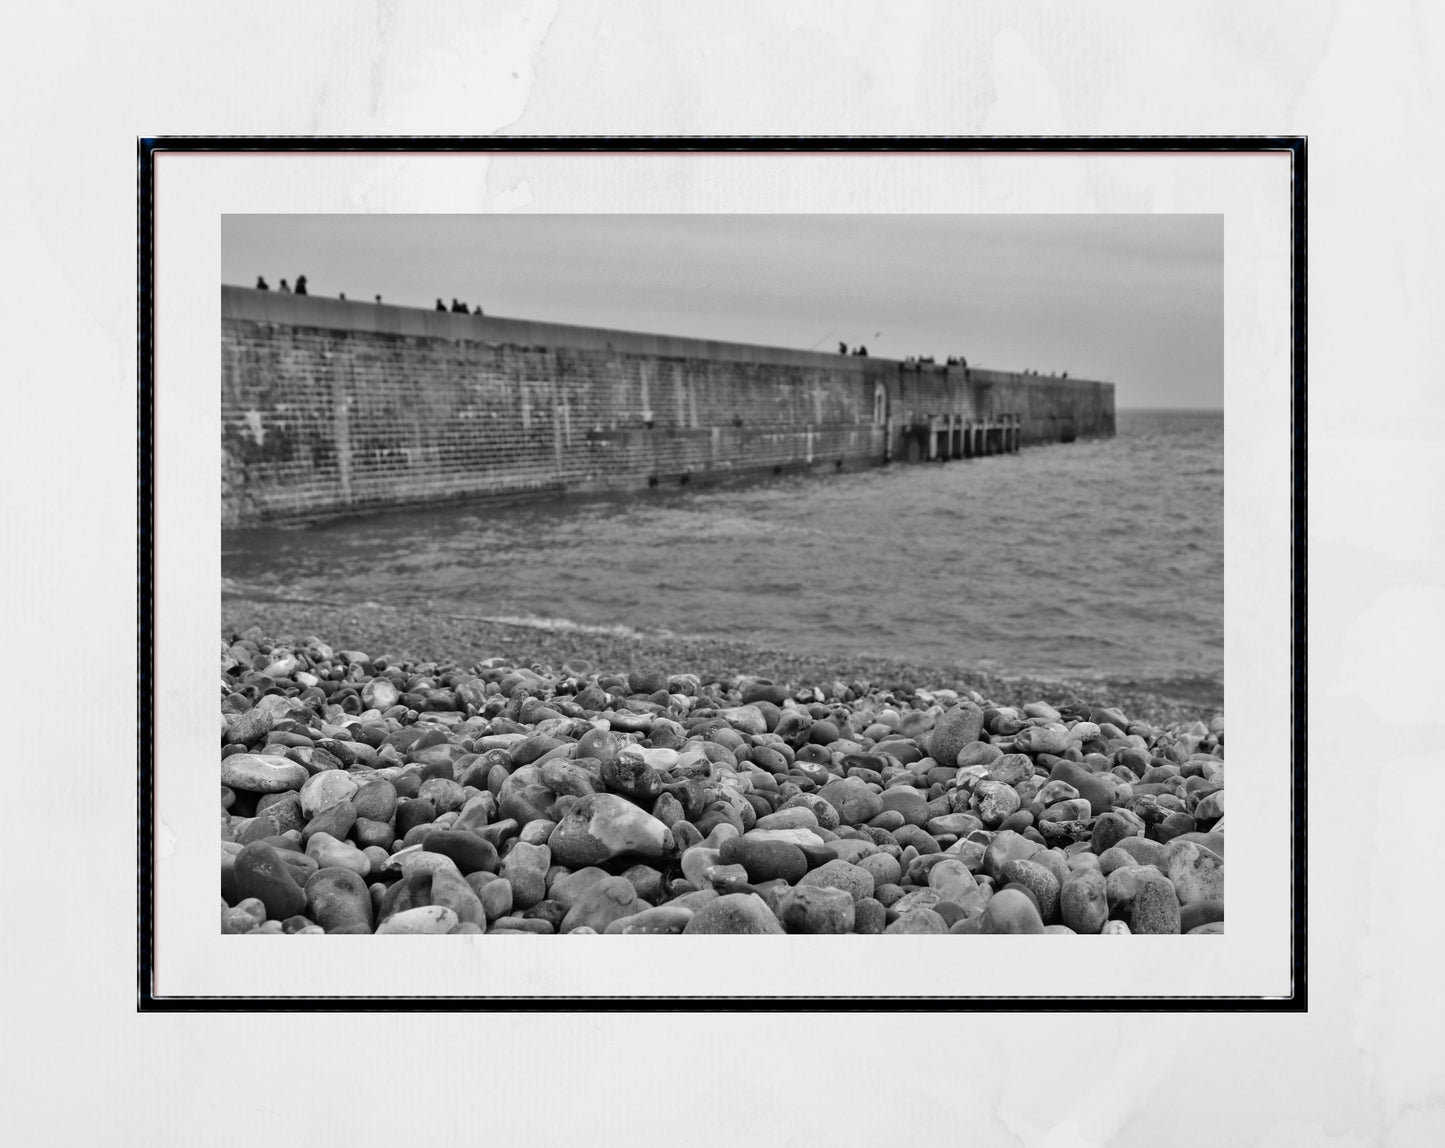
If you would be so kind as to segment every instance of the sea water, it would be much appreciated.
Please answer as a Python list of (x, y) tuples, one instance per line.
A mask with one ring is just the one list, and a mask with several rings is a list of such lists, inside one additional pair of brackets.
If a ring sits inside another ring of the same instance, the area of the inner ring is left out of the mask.
[(730, 640), (813, 654), (874, 654), (924, 665), (962, 664), (996, 673), (1110, 682), (1216, 705), (1223, 700), (1223, 417), (1221, 412), (1119, 411), (1116, 438), (1030, 448), (1005, 456), (589, 498), (569, 497), (522, 505), (453, 507), (382, 515), (301, 529), (245, 529), (223, 533), (223, 575), (234, 589), (335, 603), (375, 603), (476, 617)]

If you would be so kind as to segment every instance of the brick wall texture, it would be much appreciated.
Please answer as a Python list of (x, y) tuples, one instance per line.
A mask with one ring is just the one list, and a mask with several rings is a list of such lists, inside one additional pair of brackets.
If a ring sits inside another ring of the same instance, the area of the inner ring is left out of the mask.
[[(781, 352), (776, 363), (749, 347), (749, 361), (729, 356), (726, 345), (698, 343), (696, 354), (660, 354), (606, 345), (538, 345), (494, 340), (485, 320), (444, 325), (444, 333), (412, 333), (415, 323), (379, 324), (370, 304), (351, 304), (363, 320), (349, 326), (334, 320), (348, 305), (327, 301), (325, 327), (255, 316), (256, 307), (226, 306), (231, 297), (253, 294), (227, 287), (222, 313), (222, 516), (224, 525), (293, 521), (453, 500), (711, 482), (735, 474), (848, 469), (928, 454), (925, 428), (946, 428), (937, 448), (954, 454), (961, 428), (1015, 417), (1023, 444), (1113, 432), (1113, 385), (1027, 378), (1006, 373), (901, 367), (896, 361)], [(687, 350), (687, 340), (669, 340), (669, 349)], [(296, 300), (303, 321), (310, 304)]]

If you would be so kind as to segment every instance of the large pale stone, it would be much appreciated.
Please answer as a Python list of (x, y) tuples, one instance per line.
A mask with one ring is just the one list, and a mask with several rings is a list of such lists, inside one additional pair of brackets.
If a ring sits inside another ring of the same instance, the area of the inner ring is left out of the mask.
[(302, 789), (310, 776), (305, 766), (278, 755), (241, 753), (223, 758), (221, 762), (221, 784), (236, 790), (260, 793), (271, 793)]

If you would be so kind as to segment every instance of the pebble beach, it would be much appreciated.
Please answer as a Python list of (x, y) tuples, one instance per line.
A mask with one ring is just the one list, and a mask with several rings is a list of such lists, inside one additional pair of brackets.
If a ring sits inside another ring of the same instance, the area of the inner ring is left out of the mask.
[(875, 659), (821, 661), (780, 650), (529, 627), (432, 613), (229, 596), (223, 600), (221, 662), (222, 932), (240, 934), (818, 934), (1186, 934), (1223, 932), (1223, 715), (1148, 694), (1108, 693), (1107, 686), (981, 675), (960, 666), (915, 666)]

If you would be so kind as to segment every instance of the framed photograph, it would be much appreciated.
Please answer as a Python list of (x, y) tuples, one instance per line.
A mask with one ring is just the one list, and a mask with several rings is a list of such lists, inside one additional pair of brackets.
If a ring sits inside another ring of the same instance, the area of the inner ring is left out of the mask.
[[(1300, 138), (147, 139), (140, 141), (142, 695), (139, 986), (143, 1011), (227, 1008), (1269, 1010), (1305, 1009), (1305, 141)], [(1234, 766), (1229, 877), (1224, 866), (1225, 714)]]

